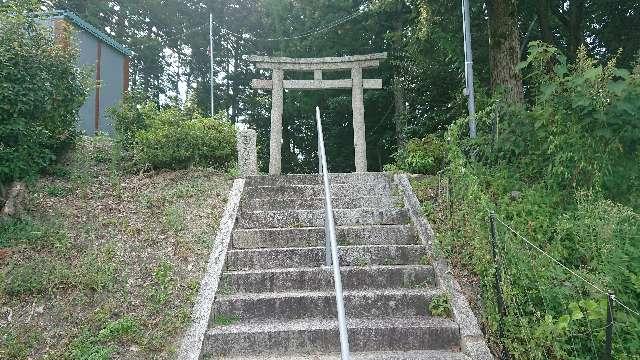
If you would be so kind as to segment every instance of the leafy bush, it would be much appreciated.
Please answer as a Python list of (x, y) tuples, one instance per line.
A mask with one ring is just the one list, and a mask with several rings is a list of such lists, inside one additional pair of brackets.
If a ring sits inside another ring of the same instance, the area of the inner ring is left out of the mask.
[(444, 166), (446, 161), (446, 143), (435, 135), (429, 135), (422, 139), (412, 139), (408, 141), (405, 147), (398, 151), (396, 155), (396, 166), (400, 169), (411, 173), (434, 174), (441, 170)]
[(588, 57), (583, 48), (574, 64), (567, 64), (566, 57), (550, 46), (536, 42), (530, 47), (528, 59), (520, 66), (528, 72), (536, 102), (528, 109), (511, 109), (502, 117), (508, 119), (501, 124), (502, 129), (494, 153), (494, 161), (512, 165), (521, 175), (534, 181), (542, 179), (552, 180), (564, 189), (603, 189), (613, 198), (635, 207), (640, 206), (636, 189), (640, 188), (640, 168), (637, 164), (640, 154), (640, 74), (616, 68), (614, 59), (603, 67)]
[(63, 151), (73, 143), (77, 134), (75, 129), (78, 111), (83, 103), (87, 93), (87, 76), (77, 68), (77, 52), (68, 39), (56, 42), (51, 30), (39, 24), (36, 20), (21, 13), (6, 9), (0, 12), (0, 185), (19, 179), (32, 178), (53, 161)]
[[(478, 112), (479, 138), (472, 141), (466, 138), (467, 119), (461, 119), (448, 130), (447, 174), (452, 180), (451, 199), (453, 211), (449, 218), (449, 201), (438, 202), (432, 217), (437, 236), (437, 248), (459, 268), (478, 275), (483, 307), (483, 317), (492, 347), (499, 347), (497, 299), (494, 283), (495, 268), (488, 228), (488, 211), (494, 210), (499, 218), (536, 246), (600, 289), (614, 292), (617, 298), (632, 309), (640, 308), (640, 216), (638, 212), (640, 122), (640, 73), (616, 69), (613, 62), (602, 68), (582, 53), (571, 66), (558, 51), (543, 44), (534, 43), (528, 61), (522, 65), (527, 74), (532, 97), (526, 106), (510, 107), (496, 103)], [(498, 250), (502, 274), (501, 288), (506, 306), (503, 342), (514, 359), (584, 359), (600, 357), (604, 342), (607, 303), (606, 296), (538, 251), (498, 221)], [(613, 358), (637, 360), (640, 353), (640, 318), (620, 306), (614, 306)]]
[(185, 168), (191, 166), (209, 166), (227, 168), (235, 160), (236, 150), (235, 127), (222, 112), (212, 118), (204, 117), (197, 114), (190, 114), (176, 108), (160, 109), (153, 103), (148, 103), (142, 106), (136, 105), (132, 100), (127, 100), (119, 107), (112, 110), (111, 115), (114, 120), (117, 138), (122, 147), (129, 153), (136, 167), (145, 167), (171, 169)]

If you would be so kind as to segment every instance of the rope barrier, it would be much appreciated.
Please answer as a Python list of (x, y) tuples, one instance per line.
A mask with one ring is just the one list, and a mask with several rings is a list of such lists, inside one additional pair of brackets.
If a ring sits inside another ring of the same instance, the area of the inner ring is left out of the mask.
[[(574, 276), (578, 278), (602, 294), (607, 296), (610, 294), (603, 290), (577, 273), (543, 250), (534, 244), (504, 222), (496, 216), (496, 220), (499, 222), (514, 234), (526, 242), (530, 246), (551, 260)], [(636, 316), (640, 316), (640, 312), (632, 309), (613, 296), (612, 299), (615, 303), (621, 306), (625, 309), (631, 313), (635, 314)]]

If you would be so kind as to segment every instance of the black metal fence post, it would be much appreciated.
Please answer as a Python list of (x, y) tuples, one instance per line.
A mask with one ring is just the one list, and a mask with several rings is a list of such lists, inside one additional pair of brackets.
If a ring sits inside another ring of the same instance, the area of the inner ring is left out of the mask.
[(449, 212), (450, 228), (452, 228), (453, 224), (453, 217), (452, 219), (453, 213), (453, 183), (451, 179), (451, 175), (449, 175), (448, 178), (447, 190), (449, 203)]
[(439, 170), (437, 174), (438, 174), (438, 181), (437, 194), (437, 198), (438, 204), (440, 201), (441, 186), (442, 178), (442, 171), (444, 170)]
[(510, 358), (504, 343), (504, 320), (506, 316), (506, 310), (501, 285), (502, 280), (501, 277), (501, 270), (500, 258), (498, 254), (496, 223), (496, 216), (494, 212), (491, 212), (490, 217), (490, 232), (491, 238), (492, 256), (494, 264), (494, 283), (499, 316), (498, 325), (498, 334), (501, 347), (501, 351), (500, 358), (504, 360)]
[(497, 146), (498, 138), (498, 130), (500, 114), (500, 110), (499, 106), (496, 110), (492, 119), (492, 136), (493, 143), (492, 145), (494, 149)]
[(608, 300), (607, 305), (607, 323), (605, 341), (605, 345), (603, 355), (603, 360), (610, 360), (612, 356), (612, 341), (614, 321), (613, 313), (613, 309), (614, 293), (609, 292), (607, 296)]

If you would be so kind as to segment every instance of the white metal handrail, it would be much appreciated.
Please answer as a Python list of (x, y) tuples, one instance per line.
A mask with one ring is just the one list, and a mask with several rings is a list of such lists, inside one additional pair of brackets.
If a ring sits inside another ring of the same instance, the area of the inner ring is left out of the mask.
[(349, 345), (344, 304), (344, 297), (343, 293), (336, 237), (335, 223), (334, 221), (329, 180), (324, 144), (322, 127), (319, 107), (316, 107), (316, 118), (318, 134), (318, 144), (319, 172), (322, 176), (324, 188), (325, 216), (325, 231), (326, 265), (333, 267), (334, 282), (335, 288), (341, 349), (341, 360), (350, 360), (350, 356)]

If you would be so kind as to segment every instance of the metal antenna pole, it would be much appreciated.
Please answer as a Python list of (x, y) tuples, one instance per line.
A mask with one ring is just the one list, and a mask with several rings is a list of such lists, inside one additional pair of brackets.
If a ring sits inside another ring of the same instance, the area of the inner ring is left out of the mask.
[(210, 19), (209, 23), (210, 27), (209, 36), (209, 41), (210, 63), (210, 105), (211, 115), (213, 118), (215, 109), (214, 108), (214, 66), (213, 43), (213, 16), (210, 12)]
[(463, 25), (464, 41), (465, 63), (465, 79), (466, 83), (465, 94), (468, 98), (469, 126), (469, 132), (470, 138), (476, 138), (477, 133), (476, 130), (475, 103), (473, 67), (473, 58), (471, 44), (470, 15), (469, 4), (469, 0), (462, 0)]

